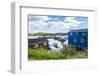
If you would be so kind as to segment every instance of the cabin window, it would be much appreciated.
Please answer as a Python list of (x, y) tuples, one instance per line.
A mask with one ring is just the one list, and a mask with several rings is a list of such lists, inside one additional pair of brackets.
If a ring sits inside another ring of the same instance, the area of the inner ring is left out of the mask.
[(83, 36), (87, 34), (83, 32), (82, 34)]
[(70, 33), (71, 36), (73, 33)]
[(81, 43), (84, 43), (84, 39), (81, 39)]
[(76, 38), (75, 37), (74, 42), (77, 42)]
[(76, 32), (76, 35), (78, 35), (78, 32)]

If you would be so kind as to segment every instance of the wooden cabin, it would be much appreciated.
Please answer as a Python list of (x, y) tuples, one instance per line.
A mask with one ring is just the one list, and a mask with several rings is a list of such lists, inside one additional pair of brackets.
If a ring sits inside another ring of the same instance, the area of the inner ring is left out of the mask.
[(79, 29), (77, 30), (73, 30), (69, 31), (68, 36), (68, 45), (74, 45), (74, 46), (83, 48), (87, 49), (88, 47), (88, 29)]

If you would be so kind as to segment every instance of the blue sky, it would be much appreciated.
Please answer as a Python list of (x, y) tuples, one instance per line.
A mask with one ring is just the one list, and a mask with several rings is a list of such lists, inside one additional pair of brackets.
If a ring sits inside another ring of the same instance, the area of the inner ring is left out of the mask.
[(81, 29), (88, 28), (88, 17), (74, 16), (39, 16), (29, 15), (29, 33), (43, 32), (56, 33), (65, 33), (69, 31), (69, 29)]

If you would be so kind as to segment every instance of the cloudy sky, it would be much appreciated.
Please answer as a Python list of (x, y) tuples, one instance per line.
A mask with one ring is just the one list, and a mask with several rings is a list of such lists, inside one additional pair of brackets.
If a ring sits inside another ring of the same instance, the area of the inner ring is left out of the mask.
[(29, 23), (28, 21), (29, 25), (28, 24), (29, 28), (29, 33), (43, 32), (56, 33), (63, 33), (68, 32), (70, 28), (73, 29), (82, 29), (87, 28), (88, 22), (88, 17), (84, 17), (74, 16), (75, 17), (69, 16), (39, 16), (29, 15), (28, 19), (29, 17)]

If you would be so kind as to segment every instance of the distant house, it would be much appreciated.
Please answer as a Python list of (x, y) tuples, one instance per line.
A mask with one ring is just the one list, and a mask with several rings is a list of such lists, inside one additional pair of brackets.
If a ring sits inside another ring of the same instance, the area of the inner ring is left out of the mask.
[(74, 46), (83, 48), (87, 49), (88, 47), (88, 29), (79, 29), (77, 30), (73, 30), (69, 31), (68, 36), (68, 45), (74, 45)]
[(48, 42), (47, 38), (37, 38), (35, 39), (28, 39), (28, 47), (35, 48), (39, 47), (43, 47), (48, 48)]

